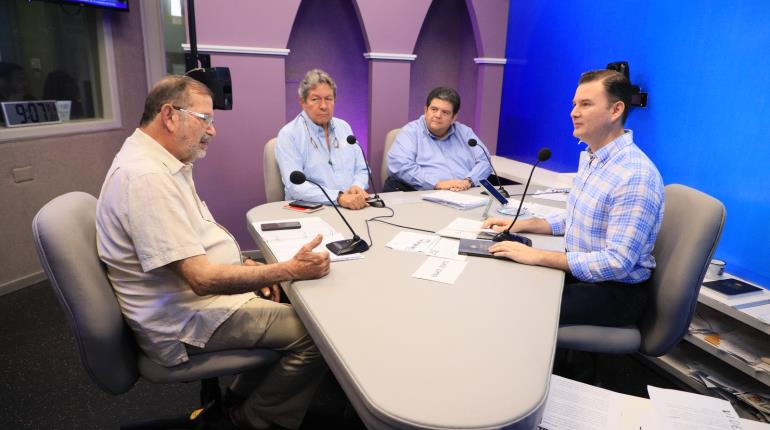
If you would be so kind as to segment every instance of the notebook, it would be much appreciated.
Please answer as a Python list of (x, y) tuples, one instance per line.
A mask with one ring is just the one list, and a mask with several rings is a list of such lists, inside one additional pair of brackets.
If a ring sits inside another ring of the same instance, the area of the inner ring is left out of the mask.
[(708, 288), (723, 298), (728, 298), (745, 297), (757, 294), (761, 294), (765, 291), (764, 289), (747, 283), (738, 279), (730, 278), (725, 279), (705, 282), (704, 281), (703, 286)]

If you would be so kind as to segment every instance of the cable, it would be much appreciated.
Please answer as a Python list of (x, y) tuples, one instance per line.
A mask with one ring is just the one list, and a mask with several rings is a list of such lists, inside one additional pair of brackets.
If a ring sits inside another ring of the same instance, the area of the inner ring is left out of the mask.
[(367, 235), (369, 239), (369, 246), (372, 247), (373, 245), (373, 241), (371, 237), (369, 222), (372, 221), (380, 222), (386, 224), (402, 228), (430, 233), (435, 234), (435, 231), (406, 226), (397, 224), (382, 220), (382, 218), (391, 218), (395, 216), (395, 211), (391, 208), (386, 206), (384, 209), (388, 209), (391, 213), (388, 215), (382, 215), (373, 217), (365, 220), (366, 227), (367, 231)]

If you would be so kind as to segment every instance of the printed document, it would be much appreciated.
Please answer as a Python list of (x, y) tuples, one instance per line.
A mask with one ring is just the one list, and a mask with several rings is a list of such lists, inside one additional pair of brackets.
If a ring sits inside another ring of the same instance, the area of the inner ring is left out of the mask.
[(621, 428), (623, 399), (620, 394), (600, 388), (561, 377), (557, 375), (552, 375), (543, 417), (540, 428), (548, 430), (615, 430)]
[(412, 252), (423, 252), (426, 250), (431, 248), (440, 238), (440, 236), (431, 234), (401, 231), (384, 246), (396, 250)]
[[(323, 235), (322, 243), (314, 249), (315, 252), (328, 251), (325, 245), (331, 242), (347, 239), (319, 217), (308, 217), (295, 219), (265, 220), (252, 223), (258, 233), (268, 246), (278, 262), (290, 261), (303, 245), (311, 241), (318, 233)], [(266, 223), (283, 222), (292, 221), (300, 222), (301, 228), (297, 229), (285, 230), (262, 231), (261, 225)], [(331, 261), (339, 261), (363, 258), (363, 255), (359, 253), (339, 256), (329, 252)]]
[(496, 233), (490, 229), (481, 229), (482, 221), (458, 217), (445, 227), (436, 232), (439, 236), (461, 239), (475, 239), (480, 233), (485, 232)]
[[(566, 209), (562, 208), (557, 208), (541, 204), (525, 201), (520, 212), (520, 217), (530, 216), (540, 218), (544, 218), (547, 216), (554, 214), (566, 214)], [(513, 216), (516, 214), (520, 201), (516, 199), (510, 199), (508, 205), (498, 208), (497, 211), (502, 214)]]
[(671, 430), (742, 430), (743, 426), (731, 404), (725, 400), (700, 395), (676, 390), (663, 389), (651, 386), (647, 387), (653, 407), (653, 415), (657, 428)]

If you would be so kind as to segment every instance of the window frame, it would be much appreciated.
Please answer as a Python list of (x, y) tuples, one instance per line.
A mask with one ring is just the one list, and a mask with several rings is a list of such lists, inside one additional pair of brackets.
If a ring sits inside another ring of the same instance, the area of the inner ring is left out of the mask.
[(3, 123), (0, 127), (0, 143), (21, 140), (46, 138), (74, 134), (90, 133), (109, 130), (119, 129), (123, 127), (119, 99), (111, 24), (104, 14), (100, 12), (100, 18), (97, 22), (97, 32), (100, 36), (97, 41), (98, 66), (100, 75), (100, 86), (102, 97), (102, 103), (104, 116), (100, 118), (16, 128), (6, 128)]

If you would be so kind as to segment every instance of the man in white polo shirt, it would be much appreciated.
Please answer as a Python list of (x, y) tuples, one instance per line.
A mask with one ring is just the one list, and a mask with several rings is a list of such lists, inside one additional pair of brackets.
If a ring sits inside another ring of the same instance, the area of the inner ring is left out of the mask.
[(290, 305), (279, 303), (280, 292), (276, 282), (323, 277), (330, 271), (328, 252), (315, 253), (311, 250), (321, 242), (320, 236), (304, 246), (291, 261), (263, 266), (250, 260), (242, 261), (238, 244), (229, 232), (217, 223), (195, 190), (192, 174), (193, 161), (203, 157), (214, 134), (212, 94), (206, 86), (188, 77), (168, 76), (155, 85), (148, 96), (140, 126), (126, 141), (114, 160), (103, 185), (97, 208), (97, 238), (99, 255), (105, 264), (126, 321), (133, 330), (140, 346), (153, 361), (166, 366), (174, 366), (186, 362), (189, 355), (209, 351), (249, 348), (269, 348), (280, 352), (282, 356), (278, 362), (256, 374), (241, 374), (229, 389), (247, 399), (228, 411), (235, 428), (252, 429), (270, 428), (277, 425), (289, 428), (298, 428), (325, 369), (322, 357)]

